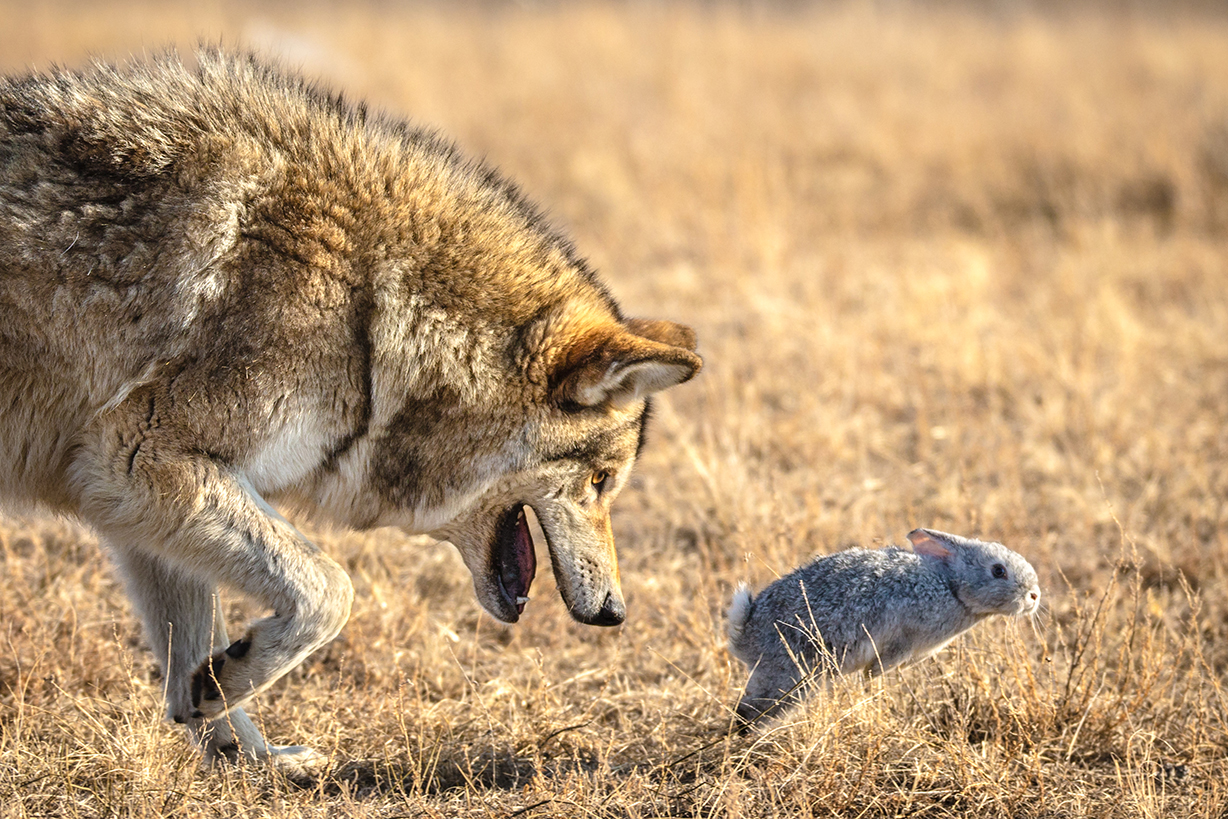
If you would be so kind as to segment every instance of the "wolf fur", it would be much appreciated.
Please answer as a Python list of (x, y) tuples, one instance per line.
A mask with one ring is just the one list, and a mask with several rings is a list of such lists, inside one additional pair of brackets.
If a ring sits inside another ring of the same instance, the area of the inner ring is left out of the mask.
[[(390, 525), (451, 540), (471, 572), (478, 601), (497, 619), (514, 623), (521, 614), (536, 565), (523, 506), (538, 514), (563, 600), (579, 622), (614, 626), (626, 616), (608, 514), (641, 445), (650, 394), (689, 379), (701, 366), (691, 330), (671, 322), (628, 319), (575, 251), (506, 180), (430, 133), (371, 114), (246, 57), (204, 49), (189, 69), (174, 54), (139, 63), (0, 79), (0, 494), (7, 502), (76, 516), (98, 530), (114, 559), (166, 676), (169, 717), (188, 726), (207, 758), (301, 758), (305, 751), (268, 746), (241, 707), (339, 632), (351, 611), (352, 586), (344, 571), (279, 514), (272, 502), (358, 530)], [(214, 593), (219, 584), (241, 592), (274, 611), (231, 642)]]

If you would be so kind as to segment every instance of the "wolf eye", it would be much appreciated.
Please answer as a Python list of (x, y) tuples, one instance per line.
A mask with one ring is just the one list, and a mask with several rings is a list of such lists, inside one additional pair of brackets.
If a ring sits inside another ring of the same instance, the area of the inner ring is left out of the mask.
[(605, 483), (608, 477), (608, 473), (604, 471), (597, 471), (592, 474), (591, 479), (591, 484), (599, 490), (603, 489)]
[(1007, 577), (1007, 570), (1005, 566), (999, 563), (994, 565), (991, 570), (992, 576), (999, 579)]

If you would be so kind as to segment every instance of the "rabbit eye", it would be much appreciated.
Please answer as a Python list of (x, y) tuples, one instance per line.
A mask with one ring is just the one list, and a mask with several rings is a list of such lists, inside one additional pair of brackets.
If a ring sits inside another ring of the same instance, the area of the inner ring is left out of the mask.
[(993, 577), (999, 579), (1007, 577), (1007, 570), (1005, 566), (999, 563), (994, 565), (991, 570)]

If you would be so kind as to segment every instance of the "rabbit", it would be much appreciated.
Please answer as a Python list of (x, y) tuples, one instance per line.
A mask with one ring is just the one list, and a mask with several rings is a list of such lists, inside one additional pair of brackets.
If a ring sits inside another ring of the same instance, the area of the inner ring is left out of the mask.
[(990, 615), (1033, 615), (1039, 606), (1040, 594), (1037, 575), (1026, 559), (998, 543), (981, 541), (927, 529), (916, 529), (908, 534), (913, 552), (893, 546), (877, 550), (851, 549), (820, 558), (771, 584), (754, 598), (744, 583), (737, 588), (727, 613), (731, 653), (750, 668), (750, 678), (736, 712), (742, 731), (800, 698), (813, 678), (862, 672), (874, 677), (902, 663), (920, 660), (940, 650), (959, 635)]

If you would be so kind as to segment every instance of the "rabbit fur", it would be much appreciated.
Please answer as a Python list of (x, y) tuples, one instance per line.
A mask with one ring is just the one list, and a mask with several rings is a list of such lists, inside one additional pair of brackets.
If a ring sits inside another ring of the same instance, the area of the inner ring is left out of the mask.
[(913, 550), (890, 547), (876, 550), (852, 549), (821, 557), (770, 585), (754, 598), (745, 584), (738, 587), (727, 613), (731, 653), (750, 668), (750, 677), (737, 710), (738, 723), (744, 728), (801, 697), (813, 679), (862, 671), (874, 676), (903, 663), (926, 658), (989, 615), (1030, 615), (1037, 610), (1040, 595), (1037, 575), (1026, 559), (998, 543), (981, 541), (927, 529), (916, 529), (908, 534)]

